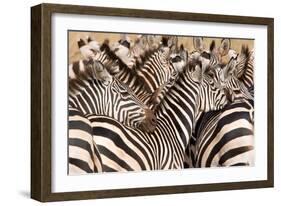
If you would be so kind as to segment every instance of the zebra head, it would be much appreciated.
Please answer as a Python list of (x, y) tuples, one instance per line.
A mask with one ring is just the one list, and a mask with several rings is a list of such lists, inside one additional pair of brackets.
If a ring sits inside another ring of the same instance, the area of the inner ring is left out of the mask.
[(146, 54), (146, 53), (151, 52), (156, 50), (160, 47), (161, 43), (161, 36), (157, 35), (149, 35), (141, 34), (143, 35), (138, 35), (132, 46), (131, 44), (131, 52), (134, 57), (140, 63), (141, 63), (143, 58)]
[[(155, 129), (157, 120), (153, 112), (144, 104), (139, 100), (129, 87), (110, 74), (107, 70), (106, 66), (95, 60), (80, 60), (77, 64), (72, 64), (70, 67), (69, 76), (69, 88), (70, 94), (69, 99), (71, 107), (77, 108), (85, 114), (105, 115), (114, 118), (124, 124), (131, 127), (140, 129), (145, 132), (153, 132)], [(82, 68), (75, 68), (77, 67), (84, 67)]]
[(146, 50), (150, 49), (148, 50), (158, 49), (161, 43), (161, 41), (162, 37), (159, 35), (145, 35), (146, 40), (148, 49)]
[(171, 80), (171, 78), (175, 78), (178, 74), (178, 72), (176, 68), (175, 68), (170, 60), (171, 51), (174, 46), (174, 42), (176, 42), (176, 37), (163, 37), (162, 39), (162, 43), (158, 50), (154, 51), (151, 55), (147, 56), (146, 60), (143, 63), (136, 71), (138, 76), (148, 89), (149, 92), (152, 93), (156, 91), (158, 89), (163, 85)]
[[(243, 75), (244, 74), (248, 72), (251, 72), (252, 77), (253, 75), (254, 57), (254, 50), (250, 51), (248, 46), (242, 44), (241, 53), (238, 57), (236, 71), (237, 74), (235, 75), (239, 78), (241, 78)], [(247, 70), (251, 69), (250, 70), (250, 71)]]
[(131, 42), (129, 37), (125, 34), (121, 34), (121, 37), (119, 41), (112, 44), (110, 49), (114, 52), (116, 56), (122, 60), (124, 64), (125, 64), (130, 68), (132, 68), (135, 64), (135, 60), (132, 54), (131, 53)]
[(219, 70), (217, 69), (207, 67), (203, 72), (203, 70), (201, 62), (195, 62), (191, 63), (193, 64), (189, 64), (189, 68), (192, 73), (192, 78), (195, 82), (199, 83), (198, 107), (198, 111), (203, 112), (213, 111), (221, 109), (227, 105), (230, 101), (229, 96), (230, 96), (229, 91), (224, 88), (221, 84), (221, 72), (216, 72)]
[(87, 38), (86, 36), (87, 42), (90, 47), (93, 51), (100, 51), (100, 45), (98, 41), (94, 40), (91, 36), (87, 36)]
[(87, 42), (82, 39), (81, 38), (77, 40), (77, 44), (81, 54), (82, 55), (84, 59), (92, 58), (96, 53), (100, 51), (100, 47), (98, 42), (94, 40), (90, 37), (88, 35), (87, 40)]
[(222, 58), (226, 56), (228, 53), (228, 56), (233, 56), (235, 52), (235, 51), (230, 49), (230, 45), (231, 45), (230, 39), (222, 39), (219, 47), (216, 47), (216, 43), (213, 39), (211, 42), (208, 49), (205, 46), (202, 37), (194, 37), (193, 40), (195, 51), (191, 53), (190, 58), (191, 59), (195, 59), (201, 61), (203, 70), (205, 70), (209, 65), (213, 66), (218, 64), (222, 62)]
[(188, 57), (188, 53), (184, 48), (183, 44), (181, 44), (180, 47), (179, 51), (177, 51), (171, 54), (170, 56), (171, 62), (176, 70), (180, 73), (184, 71), (183, 70), (187, 63)]
[(111, 94), (112, 98), (112, 105), (114, 109), (119, 117), (119, 121), (130, 127), (137, 128), (145, 132), (149, 132), (150, 133), (154, 131), (156, 127), (157, 121), (153, 111), (149, 109), (147, 105), (146, 105), (141, 101), (139, 99), (129, 87), (117, 78), (113, 77), (113, 81), (109, 85), (108, 89)]
[[(227, 64), (223, 67), (222, 68), (224, 77), (224, 81), (223, 83), (226, 89), (228, 89), (232, 96), (233, 101), (237, 99), (245, 98), (246, 99), (250, 100), (254, 100), (254, 98), (253, 94), (246, 86), (243, 81), (241, 81), (237, 75), (237, 71), (238, 69), (241, 65), (240, 58), (238, 61), (237, 55), (234, 59), (234, 57), (231, 58)], [(246, 63), (247, 61), (243, 62)]]

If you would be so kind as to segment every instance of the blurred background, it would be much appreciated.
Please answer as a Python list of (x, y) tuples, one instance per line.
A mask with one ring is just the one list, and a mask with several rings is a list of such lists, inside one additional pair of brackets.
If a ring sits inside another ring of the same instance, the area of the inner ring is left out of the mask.
[[(85, 40), (87, 36), (89, 36), (96, 40), (101, 44), (102, 44), (105, 39), (109, 39), (110, 43), (111, 44), (120, 40), (120, 33), (89, 32), (73, 31), (69, 31), (69, 63), (71, 63), (78, 60), (82, 58), (78, 46), (77, 41), (81, 38)], [(250, 39), (231, 39), (231, 49), (233, 49), (237, 52), (240, 53), (242, 45), (247, 45), (251, 49), (250, 50), (254, 48), (254, 40)], [(183, 44), (185, 48), (186, 49), (190, 52), (194, 50), (193, 43), (193, 37), (191, 36), (179, 36), (178, 39), (178, 45)], [(204, 37), (203, 42), (206, 49), (209, 49), (209, 46), (212, 40), (215, 40), (216, 44), (218, 47), (221, 43), (222, 38), (214, 38)], [(130, 38), (131, 42), (134, 42), (138, 35), (141, 35), (139, 34), (128, 34), (129, 39)]]

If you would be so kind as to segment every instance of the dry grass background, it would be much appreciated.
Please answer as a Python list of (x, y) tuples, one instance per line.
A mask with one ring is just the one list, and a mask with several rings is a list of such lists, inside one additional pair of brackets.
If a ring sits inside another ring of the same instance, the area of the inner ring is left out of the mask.
[[(120, 34), (116, 33), (112, 33), (92, 32), (80, 32), (72, 31), (74, 32), (69, 32), (69, 63), (71, 63), (82, 58), (77, 44), (77, 40), (80, 38), (85, 39), (87, 35), (88, 36), (91, 36), (101, 44), (104, 40), (105, 39), (109, 39), (110, 43), (114, 43), (120, 39)], [(235, 50), (240, 53), (242, 45), (244, 44), (249, 46), (250, 50), (254, 48), (254, 40), (242, 39), (231, 39), (231, 48)], [(194, 50), (193, 43), (193, 37), (179, 37), (178, 40), (179, 44), (183, 44), (185, 48), (189, 51), (193, 51)], [(204, 36), (204, 45), (208, 48), (212, 40), (215, 40), (217, 46), (220, 45), (221, 39), (222, 38), (205, 38)], [(129, 38), (133, 41), (135, 40), (138, 34), (128, 34)]]

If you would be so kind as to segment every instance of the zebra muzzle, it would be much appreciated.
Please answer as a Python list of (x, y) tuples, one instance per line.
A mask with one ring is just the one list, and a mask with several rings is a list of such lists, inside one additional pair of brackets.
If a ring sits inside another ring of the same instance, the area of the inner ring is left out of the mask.
[(139, 127), (142, 131), (150, 133), (154, 132), (155, 129), (157, 124), (157, 120), (156, 116), (155, 116), (153, 111), (149, 109), (145, 109), (145, 117), (142, 122), (141, 122)]

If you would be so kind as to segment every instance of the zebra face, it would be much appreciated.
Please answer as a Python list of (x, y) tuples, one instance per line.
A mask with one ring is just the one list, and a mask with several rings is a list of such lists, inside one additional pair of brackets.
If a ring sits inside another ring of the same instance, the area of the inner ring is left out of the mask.
[(197, 64), (194, 69), (193, 75), (193, 79), (196, 79), (199, 84), (199, 96), (198, 100), (199, 106), (199, 111), (207, 112), (209, 111), (213, 111), (221, 109), (227, 105), (230, 101), (230, 96), (229, 91), (225, 89), (225, 87), (221, 84), (222, 70), (212, 68), (208, 67), (205, 71), (202, 71), (202, 65), (197, 62)]
[(195, 50), (192, 54), (190, 58), (195, 59), (201, 61), (203, 70), (204, 71), (206, 67), (211, 66), (213, 66), (222, 63), (224, 58), (227, 56), (231, 56), (235, 55), (235, 51), (230, 49), (230, 45), (231, 45), (230, 39), (222, 39), (219, 47), (216, 47), (216, 42), (213, 40), (209, 46), (209, 49), (206, 49), (202, 37), (194, 37), (193, 41)]
[(184, 71), (183, 70), (187, 63), (188, 57), (188, 52), (184, 49), (183, 44), (181, 44), (180, 49), (178, 52), (173, 53), (170, 55), (170, 59), (172, 64), (176, 70), (176, 71), (180, 73)]
[(225, 107), (230, 101), (230, 97), (231, 97), (229, 93), (225, 88), (216, 86), (215, 82), (212, 80), (206, 80), (204, 79), (200, 88), (199, 102), (200, 107), (200, 111), (206, 112), (210, 111), (214, 111), (219, 110)]
[(113, 51), (116, 56), (129, 68), (132, 69), (135, 64), (135, 60), (136, 61), (131, 51), (131, 46), (129, 40), (125, 39), (122, 39), (117, 42), (114, 43), (111, 47), (111, 51)]
[(147, 43), (147, 46), (151, 49), (157, 49), (161, 43), (161, 38), (163, 37), (156, 35), (145, 35)]
[[(119, 41), (114, 43), (111, 47), (111, 49), (120, 59), (124, 58), (129, 55), (130, 51), (130, 47), (129, 47), (130, 45), (126, 40), (122, 42), (121, 41), (120, 39)], [(125, 43), (126, 41), (126, 45)]]
[(188, 58), (188, 62), (200, 62), (202, 69), (202, 71), (206, 71), (205, 70), (210, 64), (210, 54), (208, 52), (204, 51), (201, 53), (197, 51), (193, 51), (189, 56)]
[(86, 42), (82, 39), (77, 40), (78, 47), (80, 51), (80, 52), (84, 59), (92, 58), (96, 53), (100, 51), (100, 47), (98, 42), (94, 40), (93, 40), (89, 37), (87, 37), (87, 42)]
[(157, 121), (153, 111), (150, 109), (143, 103), (142, 103), (129, 87), (114, 77), (110, 86), (111, 94), (114, 98), (112, 104), (116, 111), (119, 118), (118, 120), (128, 126), (142, 130), (142, 131), (150, 133), (154, 131), (156, 127)]

